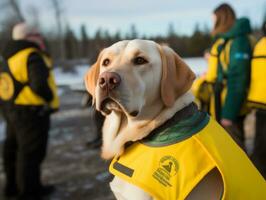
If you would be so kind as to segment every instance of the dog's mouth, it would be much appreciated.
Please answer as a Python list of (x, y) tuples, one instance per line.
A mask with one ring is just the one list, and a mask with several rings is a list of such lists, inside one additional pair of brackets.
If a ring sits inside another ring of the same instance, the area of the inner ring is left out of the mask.
[(101, 112), (102, 112), (106, 115), (108, 115), (113, 111), (127, 113), (133, 117), (135, 117), (140, 113), (137, 111), (128, 112), (126, 108), (120, 103), (113, 99), (109, 97), (107, 98), (106, 99), (102, 101), (100, 108)]
[(107, 115), (111, 113), (113, 111), (122, 112), (123, 110), (122, 106), (117, 102), (114, 100), (110, 98), (107, 98), (101, 103), (100, 110)]

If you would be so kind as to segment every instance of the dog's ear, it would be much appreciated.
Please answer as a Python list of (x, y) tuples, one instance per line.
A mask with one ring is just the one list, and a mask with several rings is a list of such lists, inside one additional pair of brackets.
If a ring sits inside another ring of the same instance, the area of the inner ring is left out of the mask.
[(161, 55), (162, 63), (162, 68), (161, 91), (161, 97), (165, 106), (170, 107), (173, 105), (177, 98), (184, 94), (185, 93), (190, 89), (195, 78), (195, 74), (192, 71), (182, 59), (170, 48), (166, 46), (159, 46), (159, 50)]
[(93, 104), (95, 100), (95, 90), (100, 71), (100, 63), (103, 52), (104, 51), (101, 51), (98, 57), (96, 62), (91, 66), (85, 75), (84, 80), (87, 91), (91, 94), (93, 99)]

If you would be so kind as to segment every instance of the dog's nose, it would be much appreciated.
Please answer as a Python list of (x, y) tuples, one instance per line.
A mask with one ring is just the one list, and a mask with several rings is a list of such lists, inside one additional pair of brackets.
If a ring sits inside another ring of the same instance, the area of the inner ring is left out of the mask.
[(104, 72), (100, 75), (99, 80), (99, 85), (101, 89), (106, 90), (111, 90), (115, 89), (119, 85), (121, 81), (121, 77), (117, 73), (113, 72)]

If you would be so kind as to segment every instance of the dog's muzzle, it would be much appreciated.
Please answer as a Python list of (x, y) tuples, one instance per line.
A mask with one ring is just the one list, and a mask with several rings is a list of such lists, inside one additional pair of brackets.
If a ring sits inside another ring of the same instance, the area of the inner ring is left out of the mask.
[(134, 117), (138, 115), (139, 112), (134, 110), (134, 111), (129, 112), (126, 107), (119, 97), (119, 93), (117, 89), (120, 86), (121, 82), (121, 78), (119, 74), (114, 72), (104, 72), (99, 76), (98, 83), (100, 91), (98, 109), (107, 115), (111, 113), (112, 109), (113, 110), (120, 112), (126, 112), (130, 115)]
[(114, 72), (104, 72), (99, 76), (98, 83), (100, 91), (100, 99), (99, 97), (100, 103), (100, 110), (107, 114), (110, 114), (111, 110), (121, 110), (120, 106), (119, 105), (115, 100), (114, 96), (117, 96), (113, 93), (117, 93), (115, 91), (115, 89), (117, 89), (121, 82), (121, 78), (120, 75)]

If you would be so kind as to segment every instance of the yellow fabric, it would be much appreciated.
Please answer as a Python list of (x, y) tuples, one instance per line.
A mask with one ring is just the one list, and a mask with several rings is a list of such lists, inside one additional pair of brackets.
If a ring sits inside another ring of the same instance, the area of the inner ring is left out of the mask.
[[(220, 52), (219, 59), (221, 63), (224, 72), (225, 74), (228, 68), (228, 65), (230, 61), (230, 49), (232, 41), (233, 40), (229, 40), (226, 44), (222, 51)], [(210, 108), (210, 115), (216, 118), (215, 113), (215, 106), (214, 91), (212, 96), (211, 94), (211, 98), (210, 103), (211, 103)], [(221, 93), (221, 107), (224, 104), (227, 92), (227, 87), (226, 80), (224, 80), (224, 85), (223, 89)], [(218, 46), (222, 45), (224, 43), (224, 39), (218, 39), (216, 43), (212, 46), (211, 51), (216, 51), (218, 56), (218, 54)], [(213, 62), (208, 64), (215, 64), (215, 66), (209, 65), (208, 68), (208, 72), (209, 70), (210, 69), (215, 68), (216, 77), (215, 78), (217, 78), (218, 62), (218, 57), (217, 55), (216, 57), (212, 59), (217, 61)], [(216, 81), (215, 79), (214, 83)], [(214, 77), (214, 75), (212, 76)]]
[[(251, 107), (260, 108), (266, 109), (266, 83), (265, 79), (266, 71), (266, 37), (263, 37), (257, 44), (254, 49), (252, 62), (251, 65), (251, 80), (249, 93), (248, 98), (249, 104)], [(265, 57), (255, 58), (259, 56), (263, 56)]]
[(206, 78), (205, 78), (207, 82), (211, 83), (215, 83), (217, 76), (218, 57), (218, 47), (224, 43), (224, 39), (218, 39), (212, 46), (211, 50), (210, 51), (210, 56), (208, 60), (208, 69), (206, 73)]
[(212, 90), (212, 88), (211, 84), (207, 83), (206, 78), (202, 76), (195, 80), (191, 88), (192, 92), (196, 98), (197, 101), (197, 98), (200, 102), (208, 104), (209, 103)]
[(18, 82), (22, 83), (26, 83), (28, 79), (27, 67), (27, 63), (28, 57), (31, 53), (35, 52), (37, 50), (34, 48), (28, 48), (21, 51), (20, 51), (10, 58), (8, 60), (8, 65), (11, 72), (14, 77)]
[[(208, 60), (208, 68), (206, 73), (195, 81), (194, 82), (192, 87), (192, 91), (195, 96), (197, 100), (204, 104), (209, 104), (209, 112), (211, 116), (215, 118), (215, 103), (213, 87), (212, 85), (216, 82), (218, 66), (218, 47), (224, 43), (224, 39), (221, 38), (216, 40), (216, 41), (212, 46), (211, 50), (210, 51), (210, 56)], [(221, 52), (220, 57), (219, 57), (222, 64), (224, 70), (227, 70), (227, 67), (229, 59), (225, 61), (225, 53), (227, 58), (229, 58), (230, 47), (231, 41), (229, 41), (226, 46), (225, 48), (226, 49)], [(222, 92), (222, 104), (224, 103), (226, 95), (226, 87)], [(205, 95), (201, 95), (202, 91), (203, 90)], [(204, 84), (205, 82), (205, 89), (203, 89)]]
[(14, 103), (17, 105), (35, 105), (33, 106), (43, 105), (45, 104), (45, 100), (32, 91), (32, 90), (29, 86), (25, 86), (18, 95)]
[(224, 43), (224, 39), (218, 39), (212, 46), (211, 50), (210, 51), (210, 55), (208, 59), (208, 69), (206, 73), (194, 81), (193, 85), (192, 86), (192, 91), (194, 95), (196, 100), (195, 101), (199, 106), (200, 107), (205, 104), (209, 105), (209, 111), (212, 116), (215, 117), (214, 100), (213, 91), (214, 93), (212, 85), (215, 83), (217, 76), (218, 56), (218, 47)]
[(11, 99), (14, 94), (14, 85), (12, 79), (8, 73), (6, 72), (4, 72), (0, 74), (0, 99), (5, 100), (3, 101), (7, 101)]
[[(160, 147), (153, 147), (147, 146), (139, 142), (136, 142), (125, 150), (121, 157), (113, 159), (109, 169), (111, 173), (130, 183), (135, 185), (141, 188), (157, 200), (184, 200), (187, 196), (206, 174), (212, 169), (217, 167), (223, 177), (224, 187), (223, 200), (254, 200), (265, 199), (266, 195), (266, 182), (249, 160), (244, 152), (240, 149), (226, 132), (215, 121), (211, 119), (207, 126), (198, 133), (187, 139), (172, 145)], [(132, 176), (127, 175), (119, 170), (115, 167), (116, 163), (132, 170)]]
[[(40, 53), (49, 69), (50, 69), (48, 80), (48, 84), (50, 87), (53, 93), (53, 99), (50, 103), (50, 107), (56, 110), (59, 106), (59, 99), (57, 93), (57, 88), (55, 82), (54, 76), (51, 69), (52, 65), (52, 63), (50, 59), (35, 48), (28, 48), (21, 51), (20, 51), (10, 58), (8, 60), (8, 65), (11, 72), (15, 79), (19, 82), (23, 84), (27, 83), (28, 81), (27, 63), (29, 55), (34, 52)], [(14, 102), (17, 105), (35, 105), (33, 106), (44, 105), (48, 103), (41, 97), (34, 92), (30, 87), (26, 85), (20, 92)]]

